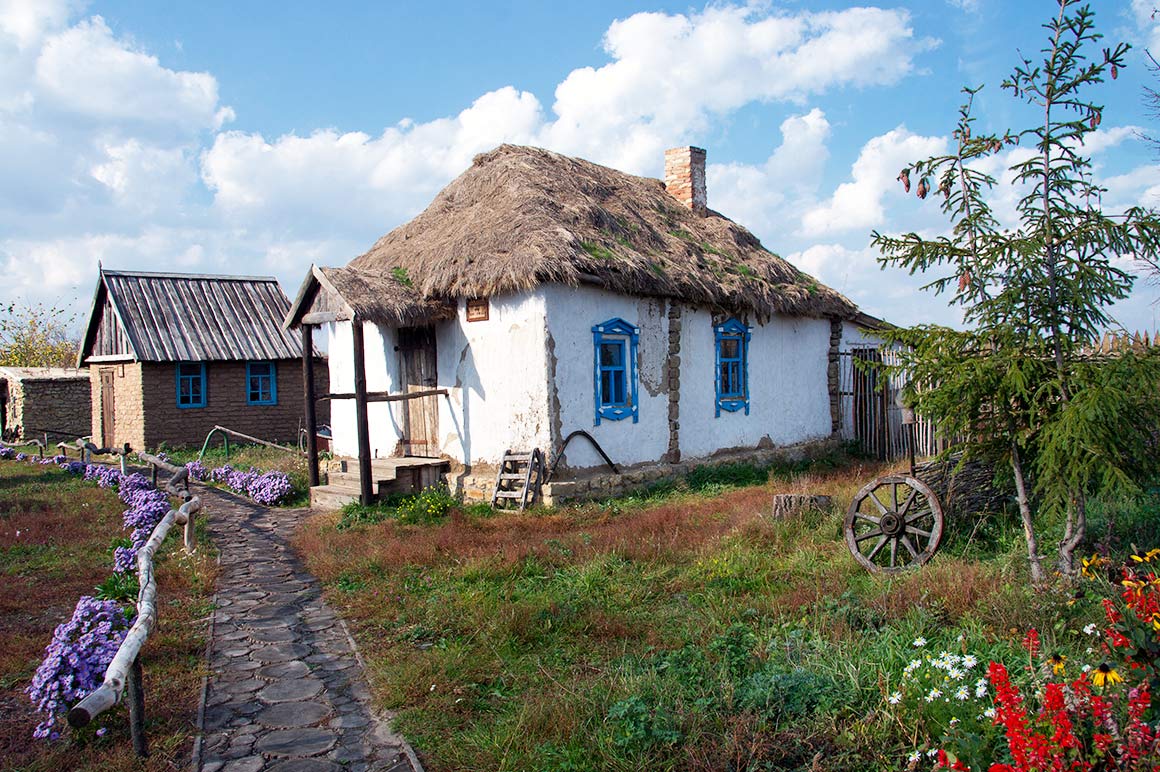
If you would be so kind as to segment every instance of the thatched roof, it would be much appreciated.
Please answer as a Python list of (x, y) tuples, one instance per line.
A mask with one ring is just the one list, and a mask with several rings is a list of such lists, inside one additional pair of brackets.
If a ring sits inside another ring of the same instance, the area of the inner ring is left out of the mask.
[(476, 157), (471, 167), (441, 191), (423, 213), (389, 233), (347, 266), (352, 285), (361, 278), (367, 286), (367, 318), (396, 316), (410, 301), (479, 297), (528, 289), (542, 283), (592, 284), (625, 294), (674, 298), (694, 304), (751, 313), (762, 319), (774, 314), (850, 317), (858, 311), (850, 300), (765, 249), (751, 232), (713, 210), (700, 217), (666, 193), (662, 181), (627, 174), (587, 161), (536, 148), (504, 145)]
[(396, 326), (405, 326), (423, 321), (428, 321), (452, 317), (455, 313), (455, 303), (445, 298), (424, 297), (405, 280), (393, 275), (370, 270), (360, 270), (348, 268), (322, 268), (318, 269), (342, 299), (346, 301), (355, 317), (372, 321), (379, 321)]

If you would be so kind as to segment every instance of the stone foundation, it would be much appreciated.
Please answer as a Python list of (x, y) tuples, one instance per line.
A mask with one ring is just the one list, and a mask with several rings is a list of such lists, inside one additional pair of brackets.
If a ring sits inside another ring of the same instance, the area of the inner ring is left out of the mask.
[[(644, 464), (622, 469), (620, 474), (615, 474), (604, 468), (592, 470), (561, 470), (560, 476), (543, 486), (542, 503), (550, 507), (571, 501), (597, 500), (622, 496), (648, 487), (663, 480), (680, 477), (697, 468), (737, 463), (772, 464), (779, 461), (792, 461), (821, 456), (836, 451), (842, 443), (834, 437), (787, 446), (737, 449), (720, 452), (709, 458), (691, 459), (683, 462)], [(496, 471), (495, 466), (476, 465), (469, 470), (453, 461), (447, 481), (454, 495), (462, 494), (465, 501), (489, 501), (494, 490)]]

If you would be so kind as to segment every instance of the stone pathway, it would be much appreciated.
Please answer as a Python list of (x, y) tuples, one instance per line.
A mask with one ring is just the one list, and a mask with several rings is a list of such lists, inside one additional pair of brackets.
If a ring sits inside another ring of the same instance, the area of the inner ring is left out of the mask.
[(220, 553), (220, 571), (201, 739), (194, 756), (200, 772), (324, 772), (331, 770), (398, 772), (423, 772), (410, 747), (372, 710), (362, 668), (346, 628), (322, 598), (320, 582), (307, 572), (288, 541), (305, 510), (267, 509), (218, 490), (199, 486), (196, 492), (205, 503), (210, 533)]

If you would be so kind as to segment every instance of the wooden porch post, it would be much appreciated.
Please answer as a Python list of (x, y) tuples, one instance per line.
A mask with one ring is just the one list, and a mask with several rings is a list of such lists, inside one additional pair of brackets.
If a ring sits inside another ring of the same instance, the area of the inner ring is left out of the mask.
[(372, 504), (374, 499), (371, 466), (371, 455), (369, 435), (369, 427), (363, 322), (356, 316), (352, 321), (352, 331), (354, 355), (354, 378), (359, 460), (360, 488), (360, 503), (365, 506)]
[(306, 446), (308, 458), (308, 479), (310, 487), (319, 486), (319, 468), (317, 438), (317, 424), (314, 382), (313, 333), (313, 325), (301, 324), (303, 368), (304, 402), (307, 435)]

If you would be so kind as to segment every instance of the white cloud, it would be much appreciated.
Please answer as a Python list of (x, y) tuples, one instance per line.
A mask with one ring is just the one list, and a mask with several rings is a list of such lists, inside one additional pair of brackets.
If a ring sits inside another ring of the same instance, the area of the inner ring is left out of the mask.
[(232, 219), (281, 226), (299, 234), (326, 235), (342, 228), (386, 230), (388, 226), (416, 213), (445, 182), (468, 166), (473, 156), (502, 142), (530, 143), (541, 123), (540, 105), (533, 95), (507, 87), (484, 95), (457, 116), (421, 124), (407, 123), (388, 129), (377, 138), (358, 132), (319, 131), (305, 137), (289, 134), (270, 142), (257, 134), (230, 132), (219, 134), (202, 159), (202, 174), (207, 186), (214, 192), (216, 209)]
[[(708, 171), (709, 200), (713, 208), (756, 231), (780, 237), (794, 230), (803, 208), (814, 201), (829, 153), (827, 147), (831, 126), (821, 109), (814, 108), (808, 114), (790, 116), (780, 126), (782, 142), (762, 165), (732, 164), (709, 164)], [(776, 251), (779, 245), (776, 241), (767, 245)]]
[(232, 113), (219, 107), (216, 81), (209, 73), (179, 72), (162, 67), (157, 58), (133, 49), (127, 41), (115, 39), (102, 18), (95, 16), (48, 38), (36, 63), (36, 84), (41, 97), (58, 110), (101, 121), (132, 121), (193, 129), (217, 129)]
[(1160, 15), (1157, 11), (1158, 5), (1154, 0), (1131, 0), (1131, 15), (1136, 25), (1144, 47), (1150, 49), (1153, 55), (1160, 57)]
[(755, 101), (798, 100), (842, 86), (890, 85), (913, 71), (912, 56), (935, 45), (931, 40), (915, 40), (907, 11), (859, 8), (819, 13), (760, 13), (757, 6), (712, 6), (700, 13), (686, 16), (644, 12), (611, 24), (603, 44), (613, 61), (605, 66), (576, 69), (556, 88), (555, 119), (543, 132), (544, 145), (639, 173), (655, 170), (663, 148), (703, 131), (713, 115), (723, 114)]
[(64, 26), (77, 3), (66, 0), (0, 0), (0, 39), (7, 37), (20, 49), (27, 49), (38, 43), (48, 31), (59, 29)]
[(802, 220), (802, 233), (808, 237), (851, 231), (866, 232), (885, 223), (884, 197), (892, 193), (902, 195), (903, 191), (896, 180), (901, 169), (918, 160), (946, 152), (947, 140), (942, 137), (926, 137), (915, 134), (900, 126), (887, 133), (873, 138), (864, 145), (852, 167), (850, 181), (839, 185), (829, 200), (805, 213)]

